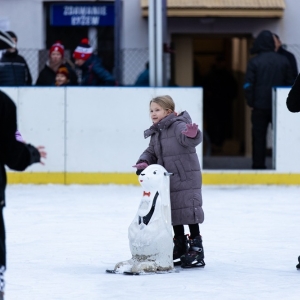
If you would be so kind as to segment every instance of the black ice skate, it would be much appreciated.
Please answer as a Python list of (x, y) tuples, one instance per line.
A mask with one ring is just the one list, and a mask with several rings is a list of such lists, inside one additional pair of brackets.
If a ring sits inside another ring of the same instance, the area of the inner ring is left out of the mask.
[(181, 258), (181, 266), (182, 268), (203, 267), (205, 266), (204, 257), (204, 252), (202, 244), (202, 240), (201, 236), (197, 236), (193, 239), (189, 239), (188, 242), (190, 246), (186, 254), (182, 255)]
[(298, 258), (298, 264), (296, 266), (297, 270), (299, 270), (300, 272), (300, 255)]
[(188, 247), (188, 243), (187, 236), (185, 235), (181, 236), (178, 236), (173, 238), (174, 243), (173, 254), (173, 261), (175, 266), (177, 265), (181, 265), (181, 259), (180, 261), (181, 256), (187, 253)]

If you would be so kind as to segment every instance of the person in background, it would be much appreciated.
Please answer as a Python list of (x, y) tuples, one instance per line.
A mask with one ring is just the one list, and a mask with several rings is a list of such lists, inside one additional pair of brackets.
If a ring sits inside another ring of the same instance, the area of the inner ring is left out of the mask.
[[(173, 258), (175, 265), (179, 259), (182, 267), (205, 266), (204, 259), (204, 252), (200, 232), (199, 223), (204, 222), (204, 213), (202, 207), (202, 195), (201, 188), (202, 184), (201, 175), (201, 169), (195, 147), (202, 142), (202, 134), (197, 125), (193, 123), (189, 114), (185, 111), (179, 114), (175, 113), (175, 104), (173, 100), (169, 95), (155, 97), (150, 101), (149, 110), (153, 125), (148, 129), (144, 133), (145, 138), (151, 137), (148, 148), (143, 152), (134, 166), (137, 170), (136, 174), (139, 175), (148, 165), (155, 164), (162, 165), (169, 172), (174, 174), (170, 178), (170, 191), (172, 222), (174, 233), (174, 241)], [(190, 236), (185, 235), (184, 230), (184, 224), (189, 225)]]
[(49, 60), (47, 64), (46, 64), (39, 74), (36, 84), (38, 86), (54, 86), (56, 81), (56, 75), (58, 68), (62, 65), (63, 65), (67, 68), (69, 73), (70, 85), (78, 85), (78, 79), (75, 71), (70, 62), (65, 60), (64, 57), (64, 47), (60, 41), (58, 41), (52, 45), (49, 51)]
[(282, 43), (278, 35), (277, 34), (273, 34), (275, 45), (275, 51), (280, 54), (286, 57), (290, 63), (292, 70), (292, 74), (295, 80), (298, 75), (298, 71), (297, 62), (295, 56), (290, 52), (285, 49), (282, 45)]
[(76, 48), (73, 54), (73, 57), (75, 61), (76, 66), (81, 69), (82, 74), (81, 77), (80, 85), (85, 86), (115, 86), (116, 84), (115, 78), (103, 67), (102, 63), (100, 58), (93, 53), (93, 49), (89, 44), (89, 40), (85, 37)]
[[(287, 107), (289, 111), (293, 113), (297, 113), (300, 112), (300, 76), (298, 75), (290, 91), (289, 92), (286, 102)], [(298, 256), (298, 263), (296, 266), (297, 269), (300, 270), (300, 256)]]
[(32, 85), (32, 79), (30, 71), (27, 63), (23, 56), (19, 55), (17, 48), (16, 49), (18, 39), (15, 33), (11, 31), (7, 31), (7, 33), (15, 43), (15, 47), (7, 49), (2, 55), (0, 62), (0, 86), (27, 86)]
[(214, 151), (218, 154), (220, 152), (225, 140), (231, 138), (231, 128), (234, 126), (231, 123), (233, 118), (232, 113), (233, 102), (237, 94), (238, 85), (231, 71), (227, 66), (226, 57), (222, 55), (218, 55), (208, 74), (205, 77), (203, 81), (204, 101), (204, 111), (205, 123), (207, 126), (207, 132)]
[(0, 299), (3, 299), (4, 288), (5, 286), (4, 274), (6, 270), (6, 252), (5, 231), (5, 227), (3, 215), (3, 209), (5, 205), (6, 171), (5, 166), (17, 171), (23, 171), (31, 164), (40, 162), (40, 163), (44, 164), (41, 160), (42, 158), (46, 158), (46, 153), (44, 147), (40, 146), (36, 148), (33, 146), (24, 142), (20, 134), (17, 130), (17, 126), (16, 107), (13, 101), (4, 93), (0, 90), (0, 167)]
[(58, 86), (65, 86), (69, 85), (70, 80), (69, 79), (69, 72), (66, 66), (63, 65), (59, 67), (56, 73), (56, 80), (55, 85)]
[(273, 34), (267, 30), (263, 30), (257, 37), (254, 42), (251, 54), (256, 54), (248, 63), (245, 77), (244, 90), (248, 106), (252, 109), (251, 115), (252, 127), (252, 169), (266, 169), (265, 161), (266, 155), (266, 136), (269, 123), (272, 123), (272, 88), (276, 86), (290, 86), (294, 83), (294, 78), (292, 74), (292, 69), (288, 60), (286, 57), (275, 52), (275, 44)]
[(144, 87), (148, 87), (150, 85), (149, 80), (149, 63), (148, 61), (145, 65), (145, 70), (139, 74), (136, 80), (134, 85), (137, 86)]

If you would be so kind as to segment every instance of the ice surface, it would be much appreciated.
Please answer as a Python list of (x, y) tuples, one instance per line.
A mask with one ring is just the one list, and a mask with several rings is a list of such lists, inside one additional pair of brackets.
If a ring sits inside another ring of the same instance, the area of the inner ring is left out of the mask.
[(205, 221), (200, 227), (203, 239), (206, 267), (195, 269), (180, 269), (179, 273), (160, 274), (151, 276), (127, 276), (104, 273), (106, 269), (112, 269), (116, 263), (131, 258), (127, 234), (128, 228), (136, 212), (143, 188), (137, 186), (95, 185), (85, 186), (73, 185), (69, 186), (55, 185), (10, 185), (7, 189), (7, 206), (4, 211), (7, 232), (8, 270), (6, 274), (6, 300), (53, 300), (146, 299), (289, 299), (300, 299), (300, 273), (295, 267), (300, 250), (300, 187), (272, 186), (245, 186), (239, 187), (203, 186)]

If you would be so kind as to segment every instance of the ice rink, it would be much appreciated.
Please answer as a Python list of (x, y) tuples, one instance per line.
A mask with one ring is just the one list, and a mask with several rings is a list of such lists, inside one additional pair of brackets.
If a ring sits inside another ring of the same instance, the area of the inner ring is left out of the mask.
[(200, 227), (203, 239), (206, 267), (202, 269), (178, 269), (179, 273), (133, 276), (106, 274), (104, 270), (113, 268), (116, 262), (131, 258), (128, 241), (127, 230), (137, 210), (142, 191), (140, 186), (94, 185), (87, 186), (73, 185), (69, 186), (57, 185), (9, 185), (7, 189), (7, 206), (4, 210), (7, 234), (8, 268), (6, 275), (6, 300), (52, 300), (147, 299), (296, 299), (300, 299), (300, 273), (295, 267), (300, 250), (300, 187), (276, 186), (203, 186), (205, 221)]

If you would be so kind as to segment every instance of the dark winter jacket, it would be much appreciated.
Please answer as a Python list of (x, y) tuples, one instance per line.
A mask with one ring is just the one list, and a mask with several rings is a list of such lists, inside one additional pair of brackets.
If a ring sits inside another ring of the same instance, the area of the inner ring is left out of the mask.
[(115, 86), (116, 84), (114, 77), (103, 67), (102, 63), (100, 58), (93, 54), (92, 54), (89, 59), (85, 61), (85, 63), (79, 68), (82, 70), (82, 74), (81, 85), (86, 86)]
[(272, 32), (265, 30), (260, 33), (256, 39), (251, 53), (257, 55), (251, 59), (248, 64), (245, 79), (244, 90), (247, 103), (251, 108), (272, 110), (272, 87), (279, 86), (291, 86), (294, 81), (290, 64), (286, 57), (283, 56), (274, 51), (275, 47)]
[(202, 180), (200, 166), (195, 147), (202, 141), (202, 134), (199, 129), (196, 138), (189, 138), (181, 133), (186, 127), (186, 123), (193, 123), (187, 112), (183, 112), (178, 116), (171, 114), (149, 128), (144, 134), (145, 138), (151, 136), (151, 138), (149, 146), (140, 157), (137, 162), (146, 161), (150, 164), (159, 164), (165, 167), (167, 171), (174, 174), (170, 179), (171, 208), (172, 210), (172, 225), (203, 223), (204, 215), (202, 208)]
[(295, 56), (290, 52), (286, 50), (281, 46), (278, 50), (277, 53), (278, 53), (286, 57), (290, 63), (292, 69), (292, 73), (295, 80), (298, 75), (298, 71), (297, 62)]
[(12, 100), (4, 93), (0, 90), (0, 206), (5, 206), (5, 196), (6, 178), (5, 165), (12, 169), (17, 171), (21, 171), (25, 170), (28, 166), (36, 162), (40, 162), (40, 155), (37, 149), (30, 145), (17, 141), (15, 137), (15, 133), (17, 129), (16, 112), (16, 107)]
[(146, 87), (150, 85), (149, 80), (149, 69), (145, 69), (142, 73), (140, 73), (134, 85), (137, 86)]
[(294, 113), (296, 112), (300, 112), (300, 76), (298, 75), (290, 91), (289, 92), (286, 103), (287, 107), (289, 111)]
[(32, 79), (29, 68), (26, 61), (22, 56), (18, 54), (18, 50), (12, 52), (4, 52), (1, 58), (0, 65), (0, 86), (24, 86), (32, 84)]
[[(36, 84), (38, 86), (53, 86), (55, 85), (56, 77), (56, 72), (52, 69), (46, 64), (39, 74)], [(69, 76), (70, 80), (68, 85), (72, 85), (73, 86), (78, 85), (78, 80), (77, 76), (75, 72), (69, 63), (64, 63), (64, 66), (66, 66), (69, 72)]]

